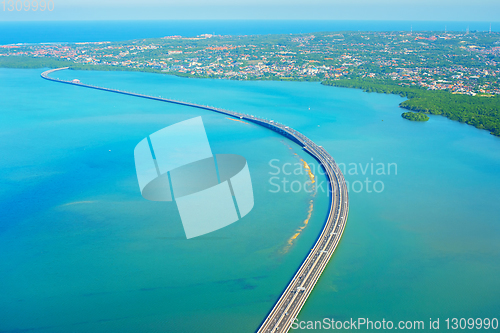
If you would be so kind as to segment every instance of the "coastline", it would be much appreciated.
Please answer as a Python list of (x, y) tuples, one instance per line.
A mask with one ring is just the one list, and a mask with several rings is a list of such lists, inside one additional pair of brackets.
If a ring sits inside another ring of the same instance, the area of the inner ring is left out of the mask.
[[(451, 120), (471, 125), (477, 128), (489, 131), (492, 135), (500, 137), (500, 95), (494, 96), (473, 96), (456, 94), (446, 91), (433, 91), (416, 87), (401, 86), (396, 83), (382, 80), (352, 79), (323, 80), (317, 77), (307, 77), (303, 78), (291, 77), (274, 77), (276, 76), (243, 79), (235, 78), (224, 78), (173, 72), (166, 72), (161, 70), (145, 68), (137, 69), (120, 66), (76, 64), (70, 61), (50, 58), (14, 57), (0, 57), (0, 67), (21, 69), (32, 68), (53, 68), (68, 67), (73, 70), (110, 71), (122, 71), (151, 73), (176, 76), (184, 78), (211, 79), (221, 79), (239, 81), (267, 81), (318, 82), (324, 85), (338, 87), (360, 89), (364, 91), (399, 95), (409, 99), (399, 104), (400, 108), (415, 112), (434, 115), (441, 115)], [(27, 64), (25, 59), (30, 59)]]
[[(175, 76), (185, 78), (208, 79), (216, 79), (236, 81), (273, 81), (314, 82), (321, 82), (322, 80), (318, 78), (305, 78), (301, 79), (293, 77), (286, 77), (278, 78), (274, 77), (256, 78), (241, 79), (237, 78), (224, 78), (199, 75), (194, 75), (187, 73), (172, 72), (149, 68), (143, 68), (137, 69), (123, 66), (79, 64), (66, 60), (47, 58), (39, 58), (18, 56), (14, 57), (10, 56), (8, 57), (0, 57), (0, 68), (27, 69), (41, 69), (46, 68), (55, 69), (63, 67), (67, 67), (72, 70), (93, 71), (117, 71), (150, 73)], [(30, 63), (9, 63), (8, 58), (16, 60), (22, 59), (23, 60), (29, 59)]]
[(419, 113), (443, 116), (451, 120), (471, 125), (479, 129), (486, 130), (496, 137), (500, 137), (500, 95), (492, 97), (474, 96), (455, 94), (445, 91), (430, 91), (425, 89), (414, 87), (405, 87), (385, 81), (379, 82), (372, 80), (356, 80), (345, 79), (337, 80), (324, 81), (320, 84), (336, 87), (360, 89), (368, 93), (372, 92), (398, 95), (408, 99), (399, 104), (400, 108)]

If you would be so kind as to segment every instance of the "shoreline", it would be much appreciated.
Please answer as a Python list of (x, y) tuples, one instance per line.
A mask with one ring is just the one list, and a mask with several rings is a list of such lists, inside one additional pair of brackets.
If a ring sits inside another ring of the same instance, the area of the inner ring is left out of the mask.
[[(361, 79), (353, 79), (347, 78), (332, 80), (327, 80), (316, 77), (307, 78), (287, 77), (270, 77), (248, 78), (244, 79), (206, 76), (174, 72), (167, 72), (157, 69), (135, 69), (121, 66), (76, 64), (70, 61), (50, 58), (18, 57), (0, 57), (0, 68), (32, 69), (39, 68), (54, 68), (67, 67), (73, 70), (104, 71), (120, 71), (150, 73), (174, 76), (184, 78), (209, 79), (240, 81), (265, 81), (288, 82), (318, 82), (326, 86), (360, 89), (366, 92), (373, 92), (399, 95), (408, 99), (398, 105), (401, 109), (425, 114), (441, 115), (451, 120), (471, 125), (479, 129), (486, 130), (492, 135), (500, 138), (500, 95), (491, 96), (481, 95), (473, 96), (457, 94), (444, 90), (430, 90), (413, 86), (400, 86), (397, 81), (393, 82), (385, 80)], [(25, 64), (17, 62), (21, 59), (31, 59), (31, 63)]]

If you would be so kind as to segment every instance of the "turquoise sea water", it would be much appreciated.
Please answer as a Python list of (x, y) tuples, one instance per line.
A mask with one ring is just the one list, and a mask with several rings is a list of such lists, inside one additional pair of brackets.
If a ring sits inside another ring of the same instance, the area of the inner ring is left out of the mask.
[(392, 21), (322, 20), (149, 20), (145, 21), (137, 20), (118, 20), (104, 21), (0, 21), (0, 44), (27, 43), (76, 42), (111, 41), (119, 41), (146, 38), (158, 38), (171, 35), (194, 36), (202, 34), (233, 35), (242, 35), (308, 33), (322, 31), (449, 31), (460, 31), (465, 32), (468, 27), (472, 31), (489, 31), (491, 23), (492, 31), (500, 31), (500, 22), (420, 21), (404, 21), (400, 20)]
[[(304, 184), (309, 178), (305, 173), (293, 174), (301, 157), (314, 167), (316, 163), (295, 145), (268, 130), (205, 111), (41, 80), (40, 70), (0, 70), (1, 107), (0, 112), (0, 184), (0, 332), (254, 332), (316, 239), (326, 216), (329, 198), (321, 190), (314, 196), (304, 191), (294, 192), (282, 187), (282, 180)], [(500, 140), (483, 131), (436, 116), (424, 124), (402, 120), (398, 96), (364, 93), (357, 90), (326, 87), (316, 83), (280, 82), (244, 82), (188, 79), (152, 74), (136, 73), (63, 71), (53, 76), (109, 87), (222, 107), (277, 120), (296, 128), (327, 149), (340, 165), (344, 165), (350, 186), (350, 215), (342, 241), (301, 313), (298, 320), (345, 319), (363, 317), (373, 320), (425, 320), (450, 317), (497, 317), (500, 310), (499, 259)], [(186, 241), (175, 204), (145, 201), (140, 195), (134, 170), (133, 149), (142, 138), (160, 128), (201, 115), (214, 153), (239, 153), (247, 158), (255, 194), (255, 206), (251, 213), (240, 221), (211, 234)], [(289, 248), (287, 242), (307, 218), (311, 200), (314, 208), (308, 225)], [(325, 180), (316, 167), (317, 185)]]

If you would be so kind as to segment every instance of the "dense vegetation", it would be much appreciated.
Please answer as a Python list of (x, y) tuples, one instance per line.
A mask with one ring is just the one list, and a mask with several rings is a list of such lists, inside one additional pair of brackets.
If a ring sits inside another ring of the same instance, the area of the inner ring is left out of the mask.
[(396, 94), (409, 99), (400, 104), (400, 107), (413, 111), (437, 115), (443, 115), (450, 119), (475, 126), (476, 128), (489, 130), (492, 135), (500, 136), (500, 96), (489, 97), (454, 94), (444, 91), (430, 91), (422, 88), (410, 87), (403, 87), (388, 81), (344, 79), (345, 80), (324, 81), (323, 84), (332, 86), (362, 89), (367, 92), (374, 92), (392, 94)]
[(121, 66), (101, 65), (93, 65), (74, 63), (73, 61), (43, 57), (13, 56), (9, 57), (0, 57), (0, 68), (19, 68), (23, 69), (44, 68), (52, 68), (69, 67), (75, 70), (87, 70), (110, 71), (132, 71), (151, 72), (160, 73), (161, 71), (153, 69), (135, 69)]
[(74, 62), (70, 61), (51, 58), (38, 58), (19, 56), (14, 57), (0, 57), (0, 67), (7, 68), (20, 68), (24, 69), (37, 68), (54, 68), (65, 67), (74, 65)]
[(410, 112), (403, 112), (401, 116), (406, 119), (408, 120), (415, 121), (419, 121), (424, 122), (429, 120), (429, 118), (426, 114), (422, 113), (418, 113), (409, 111)]

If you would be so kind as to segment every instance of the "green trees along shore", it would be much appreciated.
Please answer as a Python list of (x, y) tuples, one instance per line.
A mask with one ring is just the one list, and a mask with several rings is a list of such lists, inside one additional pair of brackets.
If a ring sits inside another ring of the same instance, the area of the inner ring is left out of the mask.
[[(400, 86), (389, 81), (348, 79), (342, 79), (340, 80), (325, 81), (321, 84), (332, 86), (361, 89), (367, 92), (373, 92), (399, 95), (408, 99), (400, 104), (401, 107), (411, 111), (436, 115), (442, 115), (450, 119), (469, 124), (481, 129), (485, 129), (495, 136), (500, 136), (500, 96), (474, 96), (455, 94), (445, 91), (431, 91), (421, 88)], [(403, 116), (405, 119), (416, 120), (414, 115)]]

